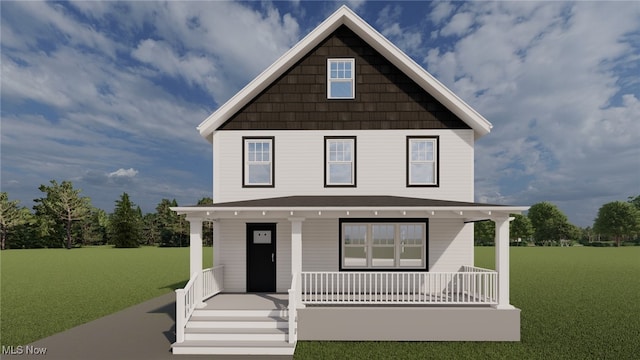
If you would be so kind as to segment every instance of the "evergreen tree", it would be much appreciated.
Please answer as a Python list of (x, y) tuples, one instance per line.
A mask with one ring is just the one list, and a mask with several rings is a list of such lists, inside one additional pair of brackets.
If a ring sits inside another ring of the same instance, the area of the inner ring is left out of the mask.
[(64, 181), (59, 185), (56, 180), (50, 180), (51, 186), (42, 185), (38, 188), (41, 192), (46, 193), (46, 197), (33, 200), (37, 203), (34, 207), (37, 216), (49, 219), (42, 219), (40, 225), (47, 227), (42, 229), (47, 235), (52, 236), (54, 240), (60, 236), (59, 232), (62, 226), (65, 235), (61, 235), (66, 239), (66, 246), (69, 250), (72, 246), (72, 227), (74, 222), (83, 220), (89, 215), (91, 207), (89, 198), (80, 196), (81, 189), (74, 189), (71, 181)]
[(138, 247), (142, 239), (141, 234), (141, 221), (139, 213), (135, 207), (135, 204), (131, 202), (127, 193), (122, 193), (120, 200), (116, 200), (116, 205), (110, 220), (110, 229), (109, 233), (111, 242), (115, 245), (116, 248), (133, 248)]
[[(211, 246), (213, 245), (213, 222), (209, 221), (203, 221), (203, 231), (202, 236), (204, 245)], [(198, 201), (197, 205), (209, 205), (213, 204), (213, 200), (208, 197), (204, 197)]]
[(180, 247), (189, 245), (188, 237), (189, 231), (189, 227), (185, 215), (179, 215), (169, 208), (178, 206), (177, 200), (162, 199), (156, 208), (157, 214), (157, 220), (160, 237), (160, 246), (178, 246)]
[(0, 250), (4, 250), (7, 244), (8, 235), (30, 221), (31, 214), (27, 208), (18, 208), (19, 201), (17, 200), (9, 201), (7, 192), (0, 192)]

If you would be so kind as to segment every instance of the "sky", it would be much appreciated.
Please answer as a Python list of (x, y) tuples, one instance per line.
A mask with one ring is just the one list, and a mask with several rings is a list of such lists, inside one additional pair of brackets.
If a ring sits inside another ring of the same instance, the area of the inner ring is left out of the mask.
[(34, 199), (44, 196), (37, 188), (53, 179), (70, 181), (98, 207), (110, 212), (123, 191), (146, 212), (153, 212), (162, 198), (176, 199), (180, 205), (190, 205), (212, 194), (212, 154), (210, 144), (197, 133), (196, 126), (344, 3), (495, 125), (491, 133), (475, 143), (475, 201), (528, 206), (543, 201), (553, 201), (577, 226), (591, 226), (601, 204), (640, 195), (640, 2), (559, 2), (555, 1), (499, 2), (390, 2), (353, 0), (345, 2), (268, 1), (242, 2), (139, 1), (131, 2), (96, 1), (64, 2), (2, 1), (0, 5), (1, 74), (0, 133), (1, 168), (0, 189), (30, 208)]

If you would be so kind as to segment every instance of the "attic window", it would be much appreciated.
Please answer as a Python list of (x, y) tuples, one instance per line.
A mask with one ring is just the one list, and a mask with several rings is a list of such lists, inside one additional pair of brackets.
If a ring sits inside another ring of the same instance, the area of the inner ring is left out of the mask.
[(355, 99), (355, 74), (354, 76), (355, 63), (355, 59), (346, 59), (343, 58), (339, 59), (328, 59), (327, 64), (327, 99)]

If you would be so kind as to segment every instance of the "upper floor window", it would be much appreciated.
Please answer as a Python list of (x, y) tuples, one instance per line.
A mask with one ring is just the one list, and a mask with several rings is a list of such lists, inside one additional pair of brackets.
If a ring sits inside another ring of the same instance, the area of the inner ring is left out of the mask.
[(325, 137), (325, 186), (356, 186), (356, 137)]
[(438, 186), (438, 180), (439, 176), (438, 171), (439, 167), (438, 160), (438, 136), (431, 136), (429, 137), (407, 137), (407, 186)]
[(351, 99), (355, 98), (355, 76), (354, 72), (355, 66), (355, 59), (328, 59), (327, 66), (327, 97), (330, 99)]
[(273, 159), (274, 149), (274, 137), (260, 138), (243, 137), (243, 186), (248, 187), (255, 186), (270, 187), (274, 187), (274, 163)]

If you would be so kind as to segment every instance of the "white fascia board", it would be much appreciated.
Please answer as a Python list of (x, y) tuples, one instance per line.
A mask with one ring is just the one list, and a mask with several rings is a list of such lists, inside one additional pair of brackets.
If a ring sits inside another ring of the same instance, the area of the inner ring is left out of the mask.
[(340, 26), (344, 24), (348, 27), (419, 85), (471, 127), (475, 132), (477, 138), (489, 133), (492, 127), (491, 123), (467, 104), (387, 39), (347, 7), (343, 5), (329, 17), (253, 80), (200, 124), (197, 128), (201, 135), (212, 142), (211, 134), (225, 121), (244, 106), (323, 40)]
[[(344, 207), (346, 206), (336, 207), (240, 207), (205, 207), (201, 206), (187, 207), (173, 207), (170, 209), (181, 215), (187, 214), (206, 214), (207, 217), (211, 217), (235, 212), (244, 214), (251, 213), (275, 213), (292, 212), (299, 216), (305, 217), (307, 213), (314, 214), (319, 212), (343, 212), (347, 211), (354, 212), (396, 212), (409, 211), (414, 212), (418, 211), (423, 212), (435, 212), (441, 214), (443, 211), (451, 215), (448, 217), (465, 217), (465, 213), (474, 213), (491, 211), (492, 215), (482, 216), (484, 218), (493, 218), (515, 213), (518, 214), (529, 209), (529, 207), (517, 206), (488, 206), (433, 207), (417, 207), (413, 206), (409, 207), (387, 207), (383, 206), (379, 207), (362, 206)], [(458, 216), (454, 213), (462, 213)]]

